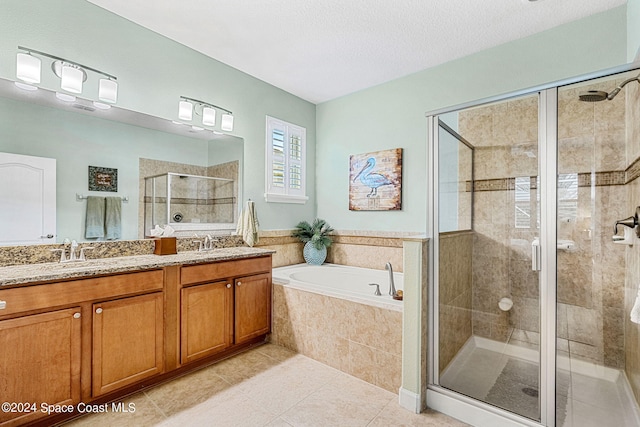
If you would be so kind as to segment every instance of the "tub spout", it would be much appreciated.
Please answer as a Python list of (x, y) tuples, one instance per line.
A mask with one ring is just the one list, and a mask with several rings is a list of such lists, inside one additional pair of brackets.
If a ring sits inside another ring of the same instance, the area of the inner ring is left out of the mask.
[(385, 270), (389, 270), (389, 295), (393, 297), (397, 295), (397, 293), (395, 287), (393, 274), (393, 270), (392, 266), (390, 262), (385, 263)]

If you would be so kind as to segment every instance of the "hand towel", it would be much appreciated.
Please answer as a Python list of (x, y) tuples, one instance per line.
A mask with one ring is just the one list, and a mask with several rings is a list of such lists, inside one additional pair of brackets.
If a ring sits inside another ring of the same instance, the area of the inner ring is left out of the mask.
[(254, 202), (250, 200), (246, 204), (245, 209), (241, 211), (236, 231), (237, 235), (242, 235), (243, 239), (249, 246), (253, 247), (259, 240), (258, 231), (259, 233), (259, 222), (258, 220)]
[(105, 207), (105, 197), (89, 196), (87, 197), (85, 230), (85, 238), (100, 238), (104, 237)]
[(106, 197), (105, 225), (106, 233), (106, 240), (113, 240), (121, 238), (121, 215), (122, 197)]
[(635, 302), (631, 310), (630, 317), (631, 322), (635, 323), (640, 324), (640, 287)]

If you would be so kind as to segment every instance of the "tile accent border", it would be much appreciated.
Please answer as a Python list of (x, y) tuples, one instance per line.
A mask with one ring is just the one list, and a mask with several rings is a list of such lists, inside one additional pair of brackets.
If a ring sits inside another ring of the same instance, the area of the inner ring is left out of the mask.
[[(624, 185), (632, 181), (640, 176), (640, 157), (625, 171), (612, 171), (589, 173), (578, 173), (578, 187), (591, 187), (593, 182), (593, 178), (595, 174), (595, 186), (605, 186)], [(515, 189), (515, 177), (507, 177), (509, 178), (477, 180), (473, 181), (473, 187), (475, 192), (488, 191), (507, 191)], [(537, 177), (531, 176), (531, 189), (537, 189)], [(471, 181), (465, 181), (465, 191), (469, 193), (471, 186)]]
[(627, 167), (625, 171), (626, 177), (626, 182), (624, 183), (629, 183), (640, 177), (640, 157), (637, 158)]

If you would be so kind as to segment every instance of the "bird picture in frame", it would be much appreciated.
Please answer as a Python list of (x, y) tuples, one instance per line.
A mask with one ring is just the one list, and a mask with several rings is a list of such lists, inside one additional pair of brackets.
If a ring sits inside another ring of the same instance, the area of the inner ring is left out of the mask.
[(350, 155), (349, 192), (349, 209), (357, 211), (401, 210), (402, 194), (402, 147), (386, 150), (355, 155)]

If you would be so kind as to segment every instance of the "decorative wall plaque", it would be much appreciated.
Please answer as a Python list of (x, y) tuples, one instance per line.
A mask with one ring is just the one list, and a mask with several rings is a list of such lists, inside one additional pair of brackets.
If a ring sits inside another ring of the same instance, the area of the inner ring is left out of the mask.
[(117, 192), (117, 170), (118, 169), (92, 166), (88, 166), (89, 180), (88, 191), (102, 191)]
[(350, 156), (350, 166), (349, 209), (365, 211), (378, 210), (401, 210), (402, 180), (402, 148), (393, 149)]

